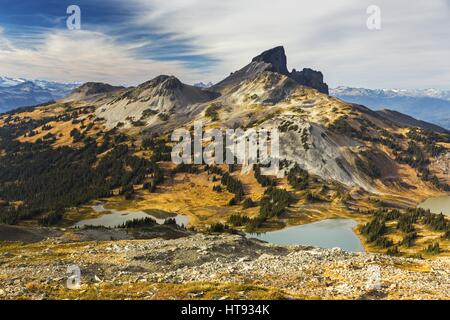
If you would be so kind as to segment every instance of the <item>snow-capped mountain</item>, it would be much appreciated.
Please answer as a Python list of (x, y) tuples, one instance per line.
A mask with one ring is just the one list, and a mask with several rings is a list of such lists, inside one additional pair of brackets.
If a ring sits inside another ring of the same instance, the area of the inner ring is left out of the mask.
[(206, 89), (212, 87), (214, 84), (211, 82), (206, 83), (202, 82), (198, 82), (200, 83), (196, 83), (195, 82), (194, 87), (203, 88), (201, 89)]
[(346, 101), (359, 104), (364, 105), (375, 110), (388, 109), (400, 112), (411, 116), (417, 119), (433, 123), (441, 126), (450, 130), (450, 90), (424, 89), (407, 90), (403, 89), (372, 89), (344, 87), (338, 87), (330, 90), (330, 95), (335, 96)]
[(450, 101), (450, 90), (439, 90), (431, 88), (430, 89), (416, 90), (401, 90), (400, 93), (405, 95), (405, 96), (426, 97), (436, 98)]
[(5, 112), (19, 107), (30, 106), (48, 102), (50, 101), (59, 99), (67, 95), (80, 84), (74, 83), (61, 83), (43, 80), (29, 80), (20, 78), (0, 77), (0, 112)]

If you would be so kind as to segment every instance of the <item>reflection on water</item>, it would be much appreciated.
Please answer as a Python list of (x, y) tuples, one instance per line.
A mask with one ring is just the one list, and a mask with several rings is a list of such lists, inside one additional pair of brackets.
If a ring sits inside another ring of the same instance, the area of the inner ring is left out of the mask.
[(424, 209), (429, 210), (433, 213), (437, 214), (441, 214), (442, 213), (446, 215), (450, 215), (450, 196), (445, 196), (441, 197), (438, 197), (430, 198), (425, 201), (417, 207)]
[(308, 245), (326, 248), (333, 248), (337, 247), (350, 252), (364, 252), (364, 248), (360, 240), (352, 229), (357, 225), (356, 221), (349, 219), (330, 219), (313, 223), (286, 228), (282, 230), (275, 231), (262, 234), (248, 234), (248, 237), (258, 238), (259, 239), (270, 243), (282, 245)]
[(105, 214), (97, 218), (91, 219), (83, 220), (74, 225), (76, 227), (91, 226), (101, 226), (111, 228), (118, 227), (125, 223), (125, 222), (130, 221), (137, 219), (141, 219), (150, 217), (155, 220), (159, 224), (163, 224), (167, 218), (171, 218), (175, 219), (176, 223), (181, 226), (182, 225), (187, 226), (189, 221), (188, 217), (181, 215), (172, 216), (168, 216), (165, 218), (157, 217), (151, 213), (141, 212), (134, 212), (111, 210), (106, 210), (103, 205), (99, 204), (92, 207), (96, 212), (105, 212)]

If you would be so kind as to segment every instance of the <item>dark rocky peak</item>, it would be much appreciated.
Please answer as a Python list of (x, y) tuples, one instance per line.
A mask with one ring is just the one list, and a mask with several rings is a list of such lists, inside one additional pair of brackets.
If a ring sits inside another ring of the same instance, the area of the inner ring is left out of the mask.
[(328, 86), (324, 81), (324, 77), (322, 72), (313, 70), (309, 68), (305, 68), (301, 71), (296, 71), (295, 68), (289, 76), (298, 83), (305, 86), (311, 87), (316, 89), (320, 92), (327, 94), (329, 94), (329, 90)]
[(243, 68), (233, 73), (228, 77), (211, 88), (213, 91), (224, 92), (239, 85), (244, 80), (253, 78), (260, 73), (269, 71), (284, 75), (290, 78), (299, 84), (313, 88), (325, 94), (329, 94), (328, 85), (323, 82), (323, 73), (306, 68), (299, 72), (294, 69), (291, 73), (287, 68), (287, 59), (284, 48), (282, 45), (263, 52), (251, 60), (253, 61)]
[(153, 79), (140, 85), (140, 87), (147, 88), (155, 87), (159, 86), (163, 89), (172, 90), (174, 90), (178, 88), (182, 88), (183, 85), (181, 81), (177, 78), (173, 76), (163, 75), (159, 75)]
[(276, 72), (281, 74), (288, 75), (289, 73), (287, 66), (287, 59), (284, 48), (283, 46), (279, 46), (272, 49), (265, 51), (258, 56), (252, 59), (252, 62), (262, 62), (270, 64), (272, 66), (268, 71)]
[(272, 65), (266, 70), (269, 71), (276, 72), (285, 75), (289, 77), (298, 83), (305, 86), (311, 87), (325, 94), (329, 94), (328, 85), (323, 82), (324, 78), (322, 73), (305, 67), (302, 71), (296, 71), (294, 68), (292, 72), (288, 72), (287, 65), (287, 58), (285, 52), (284, 46), (279, 46), (272, 49), (266, 51), (254, 58), (253, 57), (252, 63), (258, 62), (262, 62)]

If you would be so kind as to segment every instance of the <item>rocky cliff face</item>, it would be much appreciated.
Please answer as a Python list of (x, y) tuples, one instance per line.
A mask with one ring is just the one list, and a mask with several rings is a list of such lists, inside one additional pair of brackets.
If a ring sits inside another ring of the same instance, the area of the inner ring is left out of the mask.
[(327, 94), (329, 93), (328, 86), (324, 81), (323, 73), (306, 68), (301, 71), (297, 71), (294, 69), (291, 73), (287, 68), (287, 59), (284, 48), (285, 47), (279, 46), (264, 52), (252, 59), (251, 63), (240, 70), (235, 72), (226, 79), (213, 87), (220, 91), (231, 85), (238, 85), (240, 81), (243, 81), (244, 79), (253, 77), (258, 73), (268, 71), (278, 73), (286, 76), (297, 82), (298, 84), (313, 88), (322, 93)]
[(323, 75), (320, 71), (316, 71), (305, 67), (302, 71), (296, 71), (295, 68), (289, 76), (297, 82), (302, 85), (310, 87), (315, 89), (322, 93), (329, 94), (329, 90), (328, 85), (324, 83), (324, 79)]
[(267, 70), (270, 71), (280, 73), (286, 75), (290, 74), (287, 68), (287, 58), (283, 47), (281, 46), (268, 50), (264, 52), (258, 56), (252, 59), (252, 62), (261, 62), (266, 63), (271, 65), (271, 68)]

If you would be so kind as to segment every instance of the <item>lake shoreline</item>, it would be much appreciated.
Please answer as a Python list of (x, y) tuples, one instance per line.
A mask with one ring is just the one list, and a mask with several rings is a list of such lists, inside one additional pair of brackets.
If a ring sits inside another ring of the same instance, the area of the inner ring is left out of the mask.
[(365, 249), (360, 239), (357, 235), (354, 230), (358, 226), (358, 222), (352, 219), (344, 218), (337, 218), (333, 219), (327, 219), (306, 224), (294, 226), (290, 226), (280, 230), (262, 233), (245, 233), (248, 238), (254, 238), (277, 245), (300, 245), (313, 246), (328, 249), (336, 248), (337, 247), (349, 252), (365, 252)]
[(88, 226), (112, 228), (117, 228), (129, 221), (138, 220), (148, 218), (155, 220), (157, 224), (162, 225), (169, 219), (174, 219), (179, 226), (187, 226), (189, 222), (189, 217), (168, 212), (166, 213), (159, 210), (154, 212), (150, 209), (142, 211), (123, 211), (106, 208), (106, 205), (102, 203), (97, 203), (91, 207), (98, 215), (98, 217), (81, 220), (74, 224), (73, 227), (78, 228), (82, 228)]
[(450, 195), (446, 195), (448, 196), (432, 197), (428, 198), (424, 201), (420, 203), (417, 207), (420, 208), (427, 210), (435, 214), (441, 214), (441, 213), (447, 216), (450, 216)]

